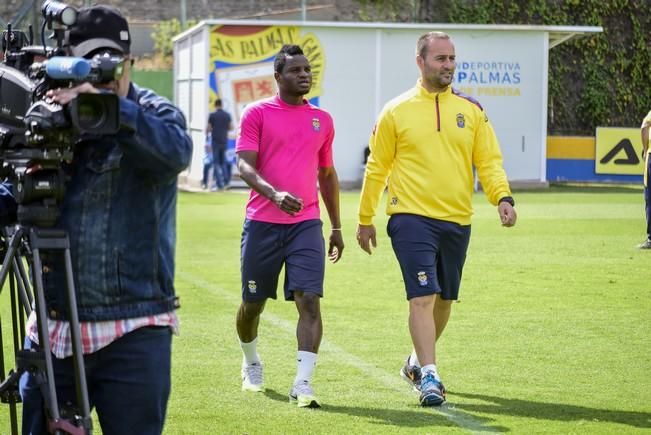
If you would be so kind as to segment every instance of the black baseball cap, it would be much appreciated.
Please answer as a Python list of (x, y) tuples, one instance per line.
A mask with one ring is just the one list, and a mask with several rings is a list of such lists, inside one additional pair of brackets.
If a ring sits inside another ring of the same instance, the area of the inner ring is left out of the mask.
[(83, 57), (99, 49), (105, 48), (109, 49), (116, 50), (123, 54), (130, 54), (130, 48), (131, 38), (127, 21), (118, 10), (110, 6), (102, 5), (80, 8), (77, 18), (77, 22), (68, 29), (68, 43), (73, 55)]

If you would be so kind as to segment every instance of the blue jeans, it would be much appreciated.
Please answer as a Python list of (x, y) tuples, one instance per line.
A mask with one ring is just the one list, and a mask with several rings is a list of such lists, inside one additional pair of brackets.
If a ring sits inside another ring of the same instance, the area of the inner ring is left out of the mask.
[(231, 181), (232, 175), (232, 163), (229, 159), (225, 158), (224, 163), (222, 169), (224, 185), (229, 186)]
[[(166, 327), (144, 327), (127, 334), (99, 351), (84, 356), (89, 398), (91, 409), (95, 406), (102, 431), (106, 435), (136, 434), (149, 435), (158, 435), (162, 433), (171, 385), (170, 373), (171, 369), (171, 330)], [(47, 434), (47, 423), (43, 408), (43, 400), (37, 378), (33, 373), (27, 372), (20, 379), (20, 390), (23, 401), (23, 434)], [(56, 392), (60, 408), (67, 403), (76, 404), (73, 358), (58, 359), (53, 356)], [(37, 347), (27, 339), (26, 348)]]
[(214, 168), (213, 167), (212, 158), (211, 159), (208, 163), (204, 161), (203, 168), (203, 174), (202, 181), (201, 183), (203, 188), (207, 188), (209, 183), (210, 175), (210, 170)]
[(214, 177), (214, 187), (221, 189), (225, 186), (226, 182), (225, 171), (224, 167), (225, 159), (225, 148), (221, 146), (217, 146), (213, 144), (213, 155)]

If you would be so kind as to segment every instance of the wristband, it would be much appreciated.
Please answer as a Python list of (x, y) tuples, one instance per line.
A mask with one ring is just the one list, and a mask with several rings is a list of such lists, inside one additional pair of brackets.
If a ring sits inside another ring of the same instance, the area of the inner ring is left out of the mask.
[(342, 230), (340, 226), (339, 228), (331, 228), (331, 231), (340, 231)]
[(515, 202), (513, 198), (514, 197), (508, 196), (504, 196), (506, 197), (502, 197), (498, 202), (498, 204), (502, 202), (506, 202), (510, 204), (513, 208), (515, 206)]

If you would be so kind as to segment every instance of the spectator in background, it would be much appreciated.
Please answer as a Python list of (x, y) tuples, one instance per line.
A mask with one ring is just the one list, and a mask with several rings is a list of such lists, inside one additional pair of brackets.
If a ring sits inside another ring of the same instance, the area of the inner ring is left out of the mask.
[(645, 241), (637, 246), (641, 249), (651, 249), (651, 190), (649, 184), (649, 179), (651, 176), (651, 150), (649, 147), (649, 131), (651, 127), (651, 111), (650, 111), (643, 120), (641, 127), (641, 138), (643, 147), (642, 156), (644, 160), (645, 169), (644, 172), (644, 192), (647, 228), (646, 226), (647, 237)]
[(233, 129), (231, 115), (222, 108), (222, 99), (217, 99), (214, 104), (216, 110), (209, 115), (206, 131), (211, 136), (212, 142), (211, 141), (213, 156), (214, 178), (214, 184), (210, 191), (220, 190), (229, 186), (230, 180), (230, 167), (226, 168), (232, 163), (226, 161), (226, 151), (228, 143), (228, 132)]

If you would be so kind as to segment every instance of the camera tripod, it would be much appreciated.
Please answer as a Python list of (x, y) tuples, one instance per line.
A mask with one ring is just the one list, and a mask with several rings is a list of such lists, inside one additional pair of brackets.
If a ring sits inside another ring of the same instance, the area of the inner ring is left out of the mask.
[[(0, 401), (10, 404), (10, 420), (13, 434), (18, 434), (16, 404), (21, 401), (18, 388), (19, 379), (24, 372), (29, 371), (37, 377), (44, 404), (48, 432), (58, 434), (70, 434), (79, 435), (92, 433), (92, 423), (82, 350), (70, 251), (69, 240), (65, 231), (18, 225), (7, 227), (2, 234), (4, 257), (0, 271), (0, 292), (9, 276), (10, 285), (13, 340), (16, 368), (10, 371), (5, 379), (4, 359), (1, 324), (0, 323)], [(66, 289), (72, 346), (76, 393), (78, 412), (71, 418), (63, 418), (58, 403), (54, 378), (53, 359), (50, 346), (43, 281), (43, 266), (41, 260), (41, 250), (63, 255), (65, 265)], [(37, 349), (26, 350), (22, 347), (25, 337), (25, 314), (30, 315), (33, 306), (36, 312), (39, 344)], [(25, 261), (30, 266), (31, 280), (25, 268)]]

